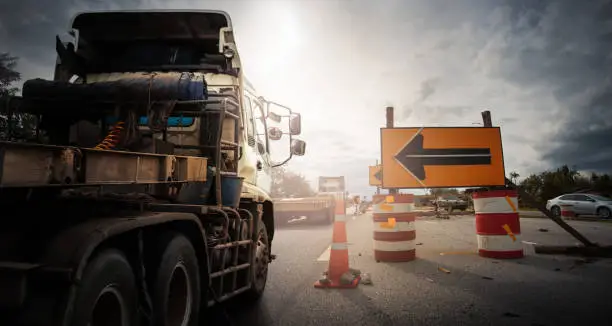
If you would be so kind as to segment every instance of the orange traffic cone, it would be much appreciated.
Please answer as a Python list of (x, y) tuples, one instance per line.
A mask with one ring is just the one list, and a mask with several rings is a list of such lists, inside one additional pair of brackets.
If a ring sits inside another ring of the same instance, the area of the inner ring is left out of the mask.
[(336, 195), (335, 217), (333, 229), (332, 243), (330, 252), (329, 267), (326, 276), (313, 284), (317, 288), (357, 288), (361, 277), (360, 272), (349, 267), (349, 258), (347, 241), (346, 222), (346, 206), (344, 198), (344, 193), (340, 193)]

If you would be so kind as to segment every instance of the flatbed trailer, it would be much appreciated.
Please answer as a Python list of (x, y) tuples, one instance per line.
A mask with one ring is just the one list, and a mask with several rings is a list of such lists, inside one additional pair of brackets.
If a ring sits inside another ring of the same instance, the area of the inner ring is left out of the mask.
[(306, 217), (308, 221), (321, 222), (328, 224), (332, 223), (334, 219), (335, 205), (335, 197), (331, 196), (318, 196), (298, 198), (273, 198), (275, 210), (275, 223), (279, 225), (286, 223), (294, 219), (298, 219), (302, 217)]

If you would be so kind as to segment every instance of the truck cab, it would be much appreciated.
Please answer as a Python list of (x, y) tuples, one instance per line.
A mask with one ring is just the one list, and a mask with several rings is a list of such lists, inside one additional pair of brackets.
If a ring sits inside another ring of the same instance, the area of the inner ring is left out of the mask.
[[(59, 81), (70, 81), (76, 83), (94, 83), (116, 81), (126, 78), (177, 73), (188, 74), (192, 80), (200, 81), (206, 88), (206, 96), (226, 101), (234, 106), (238, 119), (226, 118), (223, 123), (222, 132), (223, 141), (228, 144), (241, 144), (236, 157), (228, 148), (222, 151), (224, 165), (238, 165), (238, 175), (244, 178), (243, 195), (270, 202), (271, 178), (271, 168), (285, 163), (294, 155), (305, 155), (305, 142), (293, 138), (301, 133), (300, 115), (289, 108), (265, 99), (246, 78), (237, 47), (229, 14), (219, 11), (120, 11), (116, 12), (90, 12), (77, 15), (72, 22), (69, 33), (73, 40), (65, 41), (57, 39), (58, 56), (54, 80)], [(169, 116), (166, 140), (175, 144), (175, 152), (180, 155), (200, 155), (204, 153), (202, 136), (206, 131), (206, 122), (197, 117)], [(290, 138), (287, 159), (280, 162), (273, 162), (271, 158), (271, 142), (280, 140), (283, 136)], [(74, 126), (72, 143), (83, 139), (84, 127)], [(141, 132), (149, 129), (148, 117), (140, 116), (139, 121)], [(276, 122), (276, 127), (269, 126), (270, 122)], [(90, 129), (100, 127), (89, 125)]]

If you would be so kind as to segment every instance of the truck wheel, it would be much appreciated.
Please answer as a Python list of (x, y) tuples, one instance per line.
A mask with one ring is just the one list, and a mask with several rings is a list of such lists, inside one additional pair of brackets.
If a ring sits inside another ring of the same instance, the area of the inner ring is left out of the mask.
[(266, 286), (268, 274), (268, 268), (270, 261), (270, 244), (268, 239), (268, 235), (266, 227), (264, 223), (260, 221), (254, 244), (254, 256), (251, 277), (252, 286), (248, 291), (244, 293), (243, 298), (248, 302), (254, 302), (259, 300), (263, 294)]
[(161, 253), (158, 264), (154, 270), (152, 281), (152, 291), (153, 319), (154, 325), (175, 326), (186, 326), (197, 325), (201, 298), (198, 260), (194, 249), (190, 241), (182, 234), (170, 232), (163, 235), (160, 244), (160, 249), (155, 253)]
[(99, 253), (88, 263), (77, 291), (75, 299), (73, 318), (70, 326), (108, 326), (112, 325), (123, 326), (137, 325), (138, 290), (132, 268), (123, 253), (116, 249), (109, 249)]

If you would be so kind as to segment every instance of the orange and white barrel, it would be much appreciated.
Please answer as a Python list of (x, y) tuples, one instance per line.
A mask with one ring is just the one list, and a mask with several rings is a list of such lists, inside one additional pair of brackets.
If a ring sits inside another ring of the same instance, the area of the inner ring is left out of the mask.
[(518, 196), (517, 191), (508, 189), (504, 190), (499, 190), (476, 192), (473, 195), (474, 207), (476, 218), (476, 228), (478, 244), (478, 251), (480, 256), (485, 257), (502, 259), (521, 258), (524, 256), (522, 243), (520, 240), (520, 220), (518, 210)]
[(415, 219), (416, 215), (414, 201), (414, 195), (410, 194), (391, 194), (389, 195), (375, 195), (373, 198), (374, 205), (373, 210), (373, 216), (374, 228), (373, 237), (374, 259), (378, 262), (406, 262), (416, 259), (415, 244), (416, 233), (415, 228)]

